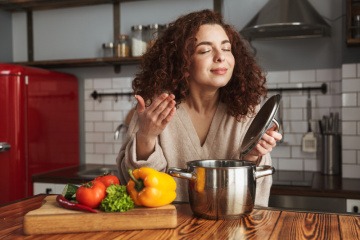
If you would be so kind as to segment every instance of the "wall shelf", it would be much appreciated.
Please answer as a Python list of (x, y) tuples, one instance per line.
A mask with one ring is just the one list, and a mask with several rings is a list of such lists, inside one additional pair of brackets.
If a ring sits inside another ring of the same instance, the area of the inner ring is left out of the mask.
[(20, 0), (22, 1), (16, 0), (4, 0), (0, 2), (0, 9), (7, 11), (13, 12), (28, 11), (47, 10), (51, 9), (68, 8), (73, 7), (86, 6), (104, 4), (119, 2), (126, 2), (143, 1), (147, 0)]
[[(126, 58), (112, 57), (109, 58), (93, 58), (75, 59), (67, 60), (69, 59), (61, 60), (48, 60), (38, 61), (18, 62), (14, 62), (14, 64), (18, 64), (23, 65), (35, 67), (46, 68), (60, 68), (81, 67), (85, 67), (108, 66), (114, 66), (118, 68), (122, 65), (127, 65), (140, 64), (142, 57), (128, 57)], [(115, 70), (117, 73), (116, 69)]]
[[(33, 11), (55, 9), (104, 4), (113, 4), (113, 35), (115, 40), (120, 32), (120, 3), (125, 2), (145, 1), (149, 2), (152, 0), (2, 0), (0, 3), (0, 9), (12, 12), (26, 11), (27, 27), (28, 61), (22, 62), (13, 62), (13, 64), (18, 64), (43, 68), (57, 68), (80, 67), (108, 66), (113, 65), (116, 73), (119, 73), (121, 69), (121, 65), (126, 65), (139, 64), (141, 61), (141, 57), (117, 58), (99, 58), (77, 59), (55, 60), (44, 60), (40, 61), (34, 60), (33, 25)], [(213, 9), (218, 12), (222, 13), (223, 4), (223, 0), (213, 0)]]

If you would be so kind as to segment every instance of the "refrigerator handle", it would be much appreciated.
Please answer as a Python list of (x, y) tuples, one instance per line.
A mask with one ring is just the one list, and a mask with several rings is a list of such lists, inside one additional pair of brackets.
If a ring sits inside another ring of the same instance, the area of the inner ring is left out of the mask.
[(0, 142), (0, 152), (4, 152), (10, 150), (11, 146), (11, 145), (5, 142)]

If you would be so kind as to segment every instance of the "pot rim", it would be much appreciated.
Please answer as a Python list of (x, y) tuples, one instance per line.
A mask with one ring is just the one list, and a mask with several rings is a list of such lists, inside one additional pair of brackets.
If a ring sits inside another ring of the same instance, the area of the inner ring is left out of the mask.
[[(250, 161), (245, 160), (233, 159), (202, 159), (198, 160), (193, 160), (186, 163), (188, 167), (198, 168), (215, 169), (232, 169), (247, 168), (251, 168), (256, 167), (256, 164)], [(247, 165), (237, 166), (207, 166), (195, 165), (196, 163), (205, 162), (207, 161), (216, 162), (224, 161), (239, 162), (244, 163)]]

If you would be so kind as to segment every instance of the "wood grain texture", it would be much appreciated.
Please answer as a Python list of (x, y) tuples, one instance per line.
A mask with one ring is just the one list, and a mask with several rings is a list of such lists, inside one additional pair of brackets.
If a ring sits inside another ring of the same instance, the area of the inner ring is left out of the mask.
[(341, 239), (339, 234), (338, 221), (337, 215), (333, 214), (309, 213), (291, 212), (287, 212), (283, 211), (276, 225), (273, 233), (270, 239)]
[(339, 224), (340, 234), (343, 240), (344, 239), (360, 239), (360, 219), (359, 215), (355, 216), (339, 216)]
[(130, 230), (145, 229), (175, 228), (177, 225), (177, 215), (175, 205), (167, 205), (162, 207), (152, 208), (139, 207), (122, 213), (108, 213), (104, 212), (92, 213), (87, 213), (79, 211), (70, 210), (59, 207), (56, 201), (56, 196), (49, 196), (44, 199), (45, 203), (38, 209), (28, 212), (24, 218), (24, 233), (28, 235), (35, 234), (69, 233), (105, 231)]
[(284, 211), (268, 208), (254, 209), (251, 214), (240, 219), (236, 220), (207, 220), (194, 217), (190, 208), (189, 204), (175, 204), (177, 212), (177, 228), (155, 229), (110, 231), (59, 234), (25, 235), (23, 231), (24, 227), (23, 223), (24, 215), (28, 212), (39, 208), (45, 196), (43, 194), (11, 204), (0, 207), (0, 239), (62, 239), (66, 240), (83, 239), (89, 240), (94, 239), (120, 239), (124, 240), (143, 239), (149, 240), (174, 239), (263, 239), (339, 239), (347, 240), (360, 239), (360, 215), (353, 215), (320, 213), (289, 211)]

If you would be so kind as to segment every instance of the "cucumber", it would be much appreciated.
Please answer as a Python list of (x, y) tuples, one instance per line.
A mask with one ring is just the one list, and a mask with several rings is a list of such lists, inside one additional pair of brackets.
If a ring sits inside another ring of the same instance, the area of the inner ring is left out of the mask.
[(73, 184), (66, 184), (66, 185), (63, 190), (62, 194), (66, 199), (72, 201), (70, 200), (75, 200), (76, 198), (76, 192), (79, 187)]

